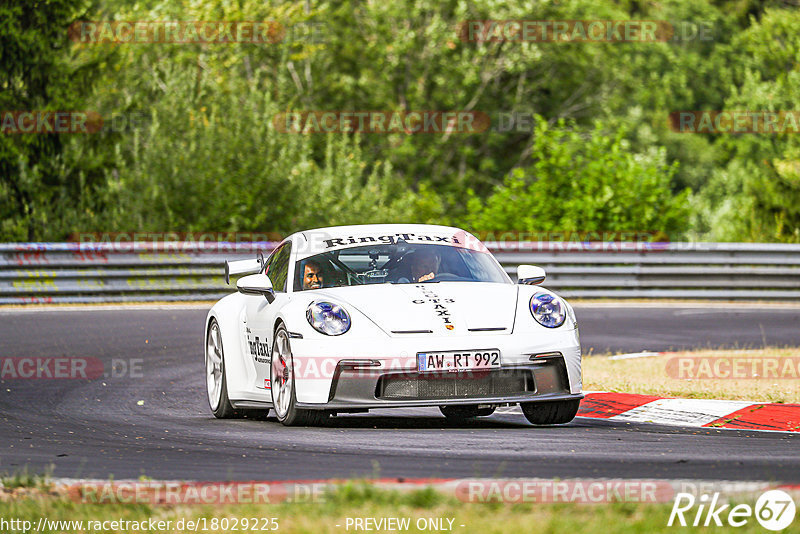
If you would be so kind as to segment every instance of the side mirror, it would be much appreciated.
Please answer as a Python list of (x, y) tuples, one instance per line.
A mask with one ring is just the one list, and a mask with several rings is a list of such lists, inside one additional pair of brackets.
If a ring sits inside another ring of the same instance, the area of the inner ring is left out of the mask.
[(230, 284), (230, 275), (249, 274), (259, 273), (263, 267), (264, 262), (263, 257), (260, 254), (260, 258), (249, 260), (225, 261), (225, 279), (227, 284)]
[(546, 276), (545, 270), (541, 267), (530, 265), (519, 265), (517, 271), (518, 284), (535, 285), (539, 284), (545, 280)]
[(251, 275), (242, 277), (237, 282), (237, 290), (241, 293), (247, 295), (252, 295), (256, 296), (263, 295), (271, 304), (275, 298), (272, 283), (268, 276), (264, 274), (253, 274)]

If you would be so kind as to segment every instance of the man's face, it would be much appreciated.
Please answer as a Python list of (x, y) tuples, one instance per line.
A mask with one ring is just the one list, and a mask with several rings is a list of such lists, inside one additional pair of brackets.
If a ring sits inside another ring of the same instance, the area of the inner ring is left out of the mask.
[(307, 264), (305, 267), (303, 279), (303, 289), (317, 289), (322, 288), (323, 280), (322, 274), (320, 269), (318, 266), (311, 264)]
[(439, 265), (439, 258), (434, 254), (425, 254), (415, 253), (411, 266), (411, 274), (415, 281), (424, 281), (434, 277), (437, 274)]

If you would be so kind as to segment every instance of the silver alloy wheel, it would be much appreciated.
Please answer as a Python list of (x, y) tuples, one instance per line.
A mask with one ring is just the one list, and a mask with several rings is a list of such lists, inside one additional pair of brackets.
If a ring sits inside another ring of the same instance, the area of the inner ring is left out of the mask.
[(222, 392), (223, 374), (223, 354), (219, 326), (215, 320), (210, 327), (207, 340), (205, 361), (207, 376), (207, 390), (210, 407), (214, 412), (219, 406)]
[(276, 335), (275, 346), (271, 359), (271, 388), (274, 408), (279, 419), (283, 420), (287, 415), (291, 404), (293, 383), (293, 374), (292, 357), (287, 334), (283, 329), (279, 329)]

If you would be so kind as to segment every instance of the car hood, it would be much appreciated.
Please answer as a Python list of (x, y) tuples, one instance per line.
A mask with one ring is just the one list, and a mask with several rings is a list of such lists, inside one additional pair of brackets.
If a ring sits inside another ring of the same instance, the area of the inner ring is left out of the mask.
[(318, 295), (330, 298), (348, 307), (355, 308), (392, 337), (440, 334), (446, 333), (468, 335), (510, 334), (513, 328), (516, 310), (518, 286), (513, 284), (470, 282), (439, 282), (416, 284), (380, 284), (329, 289), (318, 291)]

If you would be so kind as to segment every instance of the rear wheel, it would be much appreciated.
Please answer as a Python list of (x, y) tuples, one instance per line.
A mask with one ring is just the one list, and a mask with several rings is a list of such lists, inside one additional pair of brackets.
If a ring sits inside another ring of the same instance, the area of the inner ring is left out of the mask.
[(228, 397), (222, 340), (219, 325), (216, 319), (212, 319), (208, 330), (205, 357), (207, 393), (210, 407), (216, 418), (231, 418), (237, 415)]
[(542, 425), (563, 424), (571, 422), (575, 417), (578, 411), (580, 404), (580, 399), (575, 400), (521, 403), (522, 410), (527, 420), (531, 423), (537, 425)]
[(270, 380), (273, 404), (278, 420), (286, 426), (313, 426), (321, 424), (328, 416), (327, 412), (320, 410), (310, 410), (298, 409), (295, 392), (294, 367), (288, 335), (284, 326), (280, 325), (276, 332), (272, 350), (270, 369)]
[(480, 407), (477, 405), (445, 405), (439, 407), (440, 411), (447, 419), (455, 421), (484, 416), (489, 416), (493, 414), (495, 410), (496, 406)]

